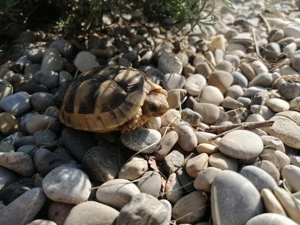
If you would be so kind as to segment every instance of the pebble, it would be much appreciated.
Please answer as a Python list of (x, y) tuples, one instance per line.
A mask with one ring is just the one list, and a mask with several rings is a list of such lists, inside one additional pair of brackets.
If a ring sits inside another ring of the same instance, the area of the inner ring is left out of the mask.
[(164, 172), (165, 170), (167, 174), (171, 174), (175, 172), (180, 168), (183, 166), (185, 159), (183, 154), (177, 150), (174, 150), (171, 152), (164, 158), (163, 162), (163, 166)]
[(76, 205), (72, 209), (69, 214), (64, 223), (64, 225), (85, 224), (87, 224), (87, 220), (89, 224), (114, 224), (119, 215), (119, 212), (111, 207), (101, 203), (93, 201), (87, 201)]
[(48, 198), (54, 201), (75, 204), (86, 201), (89, 197), (90, 193), (91, 184), (88, 177), (85, 173), (80, 170), (73, 167), (67, 166), (59, 166), (48, 173), (44, 178), (42, 182), (42, 186), (44, 192)]
[(182, 75), (174, 73), (168, 73), (163, 76), (162, 84), (163, 88), (167, 90), (168, 91), (174, 89), (182, 89), (184, 86), (186, 82), (185, 78)]
[(282, 141), (279, 139), (273, 136), (265, 135), (264, 135), (260, 137), (262, 139), (264, 146), (268, 146), (266, 147), (281, 151), (284, 153), (285, 153), (285, 147)]
[(214, 37), (213, 37), (209, 45), (209, 46), (212, 50), (217, 49), (219, 49), (223, 51), (224, 52), (225, 52), (225, 48), (226, 40), (224, 36), (225, 35), (218, 35)]
[(233, 86), (229, 87), (225, 95), (225, 97), (230, 97), (234, 99), (238, 99), (238, 98), (243, 96), (244, 91), (242, 87), (239, 85), (231, 85)]
[(276, 182), (279, 182), (280, 178), (280, 174), (279, 171), (275, 165), (271, 162), (267, 160), (262, 159), (262, 160), (255, 162), (254, 165), (260, 168), (270, 174)]
[(25, 92), (20, 92), (13, 94), (6, 97), (1, 100), (0, 101), (0, 109), (4, 110), (5, 112), (9, 113), (14, 116), (18, 116), (30, 110), (31, 109), (30, 98), (29, 94)]
[(181, 120), (181, 115), (179, 111), (174, 109), (169, 109), (165, 114), (161, 116), (162, 127), (163, 126), (170, 126), (174, 125), (179, 122), (180, 118)]
[(263, 150), (263, 143), (259, 136), (254, 133), (250, 131), (244, 130), (237, 130), (229, 133), (224, 136), (219, 143), (219, 148), (222, 153), (236, 159), (250, 159), (255, 157), (259, 155)]
[(0, 167), (0, 178), (1, 176), (0, 185), (0, 190), (4, 189), (3, 188), (16, 181), (18, 178), (17, 174), (12, 171), (1, 166)]
[(225, 71), (217, 70), (216, 70), (210, 74), (208, 78), (208, 85), (211, 85), (216, 87), (220, 90), (222, 94), (226, 93), (227, 89), (232, 85), (233, 81), (233, 76), (229, 73)]
[(161, 135), (157, 130), (144, 128), (140, 127), (136, 129), (125, 134), (121, 137), (121, 141), (125, 146), (134, 151), (140, 152), (144, 154), (150, 154), (157, 150), (161, 137)]
[(58, 225), (54, 222), (49, 220), (37, 219), (28, 224), (26, 225)]
[(158, 197), (160, 193), (162, 181), (162, 179), (161, 175), (157, 172), (151, 171), (146, 171), (141, 178), (139, 178), (136, 184), (140, 191), (140, 192), (145, 193), (151, 195), (155, 197)]
[(40, 63), (42, 62), (45, 51), (45, 49), (43, 48), (32, 48), (34, 49), (29, 49), (26, 53), (27, 58), (33, 63)]
[(206, 193), (202, 191), (194, 191), (190, 193), (181, 198), (175, 203), (173, 207), (172, 216), (178, 223), (183, 224), (194, 224), (197, 222), (199, 222), (204, 218), (207, 207), (208, 197)]
[(197, 144), (197, 138), (191, 126), (185, 122), (178, 122), (175, 127), (175, 131), (177, 132), (178, 136), (179, 137), (177, 142), (178, 142), (179, 145), (184, 151), (189, 152), (193, 151), (196, 148)]
[(223, 94), (221, 92), (217, 87), (209, 85), (205, 86), (207, 87), (204, 87), (200, 96), (199, 102), (202, 103), (210, 103), (218, 106), (219, 105), (223, 102), (224, 98)]
[(193, 96), (198, 96), (202, 91), (205, 87), (207, 83), (207, 82), (204, 76), (199, 74), (195, 74), (190, 76), (186, 79), (186, 82), (184, 88), (187, 92), (189, 94)]
[(196, 177), (194, 183), (194, 187), (196, 190), (200, 190), (206, 192), (206, 193), (210, 193), (211, 191), (211, 185), (214, 179), (222, 170), (218, 168), (214, 167), (207, 167), (207, 168), (199, 172)]
[(74, 63), (77, 69), (81, 72), (83, 72), (93, 68), (99, 66), (99, 64), (96, 59), (96, 56), (90, 53), (91, 52), (84, 51), (82, 51), (78, 53), (74, 61)]
[(175, 131), (171, 131), (167, 133), (161, 138), (160, 145), (159, 149), (155, 152), (155, 157), (157, 161), (159, 161), (163, 160), (166, 156), (171, 150), (174, 145), (175, 145), (178, 140), (178, 135)]
[(166, 182), (165, 189), (165, 194), (166, 198), (169, 202), (173, 204), (178, 201), (181, 197), (183, 197), (185, 193), (183, 188), (182, 188), (176, 173), (171, 173), (168, 178)]
[(290, 108), (290, 110), (299, 111), (300, 111), (300, 97), (297, 97), (295, 98), (289, 102)]
[[(276, 114), (276, 116), (275, 116), (270, 119), (271, 121), (275, 121), (271, 127), (262, 128), (269, 134), (278, 138), (286, 145), (293, 148), (300, 149), (300, 128), (297, 123), (300, 119), (297, 120), (297, 118), (300, 118), (300, 113), (292, 111), (284, 111), (286, 112), (281, 112)], [(288, 119), (290, 118), (296, 118), (294, 119)]]
[(52, 201), (49, 206), (48, 217), (51, 220), (57, 223), (57, 225), (63, 225), (72, 208), (74, 207), (74, 205), (60, 202), (54, 202)]
[(199, 171), (205, 170), (208, 166), (208, 161), (209, 157), (206, 153), (202, 153), (195, 156), (190, 156), (192, 157), (188, 159), (185, 166), (186, 171), (188, 174), (190, 176), (194, 178), (201, 172)]
[(291, 55), (292, 67), (299, 72), (300, 70), (299, 62), (300, 60), (300, 51), (298, 51), (300, 50), (296, 51), (292, 54)]
[(183, 89), (173, 89), (168, 91), (167, 101), (169, 105), (169, 108), (174, 109), (175, 109), (181, 106), (181, 103), (185, 98), (187, 94), (187, 91)]
[(208, 153), (206, 154), (210, 155), (219, 151), (217, 147), (218, 146), (216, 146), (212, 144), (204, 143), (200, 143), (196, 148), (197, 152), (200, 153)]
[(186, 122), (192, 126), (196, 127), (199, 126), (202, 120), (202, 116), (198, 113), (188, 108), (186, 108), (182, 110), (181, 113), (182, 120)]
[[(232, 73), (233, 68), (232, 64), (228, 61), (230, 60), (226, 61), (228, 60), (225, 60), (220, 62), (216, 65), (216, 69), (219, 70), (225, 71), (230, 73), (231, 71)], [(227, 58), (229, 58), (228, 56), (227, 54)]]
[(36, 216), (41, 209), (45, 202), (46, 198), (41, 188), (34, 188), (32, 189), (27, 191), (0, 211), (0, 223), (3, 224), (17, 225), (22, 224), (26, 224), (32, 221)]
[(183, 69), (182, 63), (178, 57), (174, 54), (169, 52), (163, 52), (158, 59), (158, 69), (165, 74), (169, 73), (172, 74), (181, 74), (181, 73)]
[[(241, 68), (242, 73), (248, 81), (252, 81), (255, 77), (256, 75), (256, 71), (253, 69), (259, 67), (254, 64), (254, 67), (252, 62), (251, 66), (250, 64), (246, 62), (242, 62), (240, 65), (240, 70)], [(232, 73), (238, 75), (239, 73), (235, 72), (237, 73)]]
[(27, 154), (22, 152), (0, 152), (0, 166), (2, 166), (23, 176), (27, 177), (31, 177), (35, 172), (34, 165), (30, 155)]
[(293, 100), (295, 98), (300, 96), (300, 84), (295, 82), (286, 82), (282, 84), (278, 87), (278, 93), (288, 101)]
[(41, 146), (48, 146), (55, 145), (55, 143), (57, 140), (58, 139), (56, 133), (51, 130), (39, 130), (33, 134), (33, 138), (36, 144), (36, 145)]
[(142, 156), (138, 155), (131, 157), (122, 167), (118, 174), (118, 177), (124, 179), (126, 179), (132, 181), (137, 179), (143, 175), (148, 169), (148, 162)]
[(289, 37), (300, 38), (300, 31), (299, 27), (291, 26), (285, 26), (283, 29), (283, 31), (286, 37)]
[(262, 188), (261, 194), (264, 204), (265, 207), (267, 212), (272, 213), (281, 214), (279, 215), (287, 216), (282, 206), (278, 200), (275, 196), (273, 192), (269, 189), (265, 189), (267, 188), (263, 189)]
[(50, 94), (51, 93), (41, 92), (36, 92), (38, 93), (33, 93), (30, 97), (30, 102), (32, 106), (35, 110), (44, 111), (49, 107), (52, 106), (54, 106), (54, 95)]
[(103, 142), (94, 147), (90, 148), (84, 155), (82, 161), (83, 165), (87, 170), (88, 175), (93, 179), (97, 181), (104, 182), (114, 179), (117, 175), (121, 168), (121, 166), (125, 161), (122, 154), (119, 153), (118, 146), (104, 141)]
[(134, 196), (140, 193), (140, 192), (136, 185), (128, 180), (124, 179), (116, 179), (105, 182), (100, 186), (99, 186), (96, 192), (96, 197), (99, 202), (109, 206), (118, 210), (121, 210), (122, 207), (128, 203), (129, 203), (133, 196)]
[(288, 156), (282, 152), (277, 150), (266, 148), (265, 148), (260, 155), (260, 158), (264, 160), (267, 160), (273, 163), (279, 171), (285, 166), (290, 164), (290, 160)]
[(63, 69), (63, 62), (61, 56), (59, 52), (56, 48), (49, 48), (45, 51), (41, 65), (41, 70), (59, 71)]
[(19, 127), (18, 126), (18, 122), (15, 116), (11, 115), (11, 114), (6, 112), (2, 112), (1, 114), (0, 112), (0, 131), (5, 135), (9, 135), (13, 133), (18, 131)]
[(63, 57), (67, 58), (71, 57), (73, 52), (73, 48), (72, 44), (68, 41), (64, 39), (58, 39), (60, 40), (56, 40), (52, 42), (49, 46), (49, 48), (56, 48)]
[(287, 217), (274, 213), (264, 213), (254, 217), (247, 221), (248, 222), (244, 225), (262, 225), (260, 224), (269, 225), (274, 225), (272, 224), (281, 225), (288, 225), (286, 224), (293, 225), (298, 225), (295, 222)]
[(13, 94), (13, 85), (9, 82), (6, 80), (4, 80), (0, 79), (0, 100), (12, 94)]
[(284, 178), (290, 188), (292, 192), (292, 193), (300, 191), (300, 169), (298, 166), (292, 165), (287, 165), (282, 168), (281, 173), (282, 178)]
[[(261, 198), (260, 194), (250, 181), (241, 175), (233, 171), (225, 170), (218, 174), (215, 178), (212, 184), (211, 190), (212, 218), (214, 224), (219, 225), (231, 225), (233, 224), (238, 225), (242, 225), (246, 223), (251, 218), (264, 212), (263, 204)], [(235, 212), (235, 216), (227, 216), (233, 211)]]
[(273, 190), (277, 187), (277, 183), (275, 181), (268, 173), (261, 169), (255, 166), (250, 165), (242, 168), (239, 173), (248, 179), (257, 189), (260, 192), (265, 188), (272, 190)]
[(217, 121), (218, 117), (219, 119), (220, 112), (219, 107), (215, 105), (210, 103), (196, 103), (195, 105), (194, 103), (193, 110), (195, 111), (201, 115), (203, 119), (203, 122), (207, 124), (212, 124)]
[(249, 86), (249, 87), (254, 86), (269, 87), (271, 86), (273, 82), (273, 78), (271, 73), (263, 72), (264, 73), (260, 73), (250, 81)]
[[(57, 88), (58, 84), (58, 73), (51, 70), (48, 70), (44, 69), (36, 72), (33, 76), (33, 80), (38, 84), (40, 84), (49, 89)], [(41, 91), (40, 92), (43, 90), (37, 90), (35, 92)], [(47, 88), (46, 90), (43, 91), (47, 91)]]
[(279, 187), (274, 190), (274, 193), (277, 198), (283, 207), (289, 217), (297, 223), (300, 223), (300, 219), (299, 208), (300, 201), (293, 197), (292, 196), (289, 192), (282, 188)]
[(237, 172), (238, 170), (238, 161), (234, 158), (230, 157), (219, 152), (217, 152), (212, 154), (211, 154), (209, 158), (209, 164), (216, 168), (223, 170), (231, 170)]
[(166, 207), (159, 200), (152, 196), (143, 192), (132, 197), (130, 202), (123, 207), (120, 211), (120, 213), (117, 219), (116, 225), (131, 224), (147, 225), (149, 222), (153, 225), (159, 225), (163, 224), (166, 220), (168, 216), (168, 212)]

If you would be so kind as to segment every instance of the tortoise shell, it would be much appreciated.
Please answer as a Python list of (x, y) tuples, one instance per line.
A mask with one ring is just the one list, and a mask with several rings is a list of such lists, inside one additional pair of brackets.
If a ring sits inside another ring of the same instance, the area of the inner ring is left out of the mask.
[(66, 91), (60, 113), (60, 119), (65, 125), (75, 129), (101, 133), (115, 131), (119, 130), (124, 132), (132, 130), (142, 125), (150, 118), (160, 116), (166, 112), (169, 107), (166, 99), (167, 95), (167, 91), (160, 86), (150, 81), (145, 74), (138, 70), (133, 68), (114, 65), (112, 66), (94, 68), (79, 75), (70, 85)]

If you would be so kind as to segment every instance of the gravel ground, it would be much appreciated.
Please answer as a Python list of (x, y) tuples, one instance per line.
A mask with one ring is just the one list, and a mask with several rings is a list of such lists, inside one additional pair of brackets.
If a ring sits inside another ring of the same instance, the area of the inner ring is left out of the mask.
[[(207, 26), (207, 36), (197, 27), (189, 33), (185, 29), (176, 36), (155, 24), (124, 24), (107, 30), (106, 34), (89, 34), (84, 43), (73, 39), (54, 38), (50, 43), (43, 40), (52, 39), (39, 32), (24, 32), (12, 48), (10, 60), (0, 65), (0, 201), (0, 225), (71, 225), (142, 224), (251, 225), (269, 224), (284, 225), (300, 225), (300, 74), (300, 19), (299, 2), (289, 1), (249, 1), (234, 1), (235, 11), (221, 6), (216, 12), (217, 22), (214, 26)], [(59, 118), (60, 110), (67, 87), (78, 74), (98, 66), (115, 64), (136, 68), (145, 73), (151, 82), (161, 85), (168, 93), (169, 110), (160, 117), (152, 118), (143, 125), (132, 131), (120, 134), (120, 132), (100, 133), (78, 130), (66, 126)]]

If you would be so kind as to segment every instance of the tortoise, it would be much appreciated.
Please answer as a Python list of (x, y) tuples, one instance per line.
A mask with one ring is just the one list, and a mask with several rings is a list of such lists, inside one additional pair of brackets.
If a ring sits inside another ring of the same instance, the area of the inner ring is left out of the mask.
[(113, 65), (104, 67), (97, 67), (82, 73), (74, 79), (68, 88), (65, 94), (59, 116), (62, 123), (75, 129), (101, 133), (116, 131), (126, 132), (133, 130), (142, 125), (149, 119), (153, 117), (157, 117), (163, 115), (169, 108), (167, 100), (167, 91), (160, 86), (150, 81), (145, 74), (135, 68)]

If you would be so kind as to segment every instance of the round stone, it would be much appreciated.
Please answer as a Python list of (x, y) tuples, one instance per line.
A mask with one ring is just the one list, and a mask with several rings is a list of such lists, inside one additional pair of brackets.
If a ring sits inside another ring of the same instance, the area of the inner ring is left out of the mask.
[(186, 82), (185, 78), (182, 75), (174, 73), (168, 73), (166, 74), (165, 74), (162, 81), (162, 85), (166, 90), (179, 89), (183, 88)]
[(280, 112), (289, 110), (290, 105), (289, 104), (288, 102), (282, 99), (276, 98), (272, 98), (268, 100), (266, 104), (272, 111), (276, 112)]
[(44, 191), (47, 197), (53, 201), (62, 202), (73, 204), (78, 204), (79, 202), (83, 202), (87, 200), (90, 194), (91, 184), (88, 177), (85, 173), (80, 170), (73, 167), (65, 166), (61, 166), (56, 168), (51, 171), (44, 177), (42, 185)]
[(273, 163), (267, 160), (261, 160), (256, 162), (255, 161), (254, 165), (270, 174), (276, 182), (279, 182), (280, 178), (280, 174), (279, 171)]
[(56, 40), (52, 42), (49, 46), (49, 48), (56, 48), (62, 56), (67, 58), (71, 56), (72, 56), (73, 51), (73, 47), (71, 43), (68, 41), (64, 39), (58, 39), (60, 40)]
[[(243, 225), (250, 219), (255, 216), (264, 212), (264, 209), (260, 194), (250, 181), (241, 175), (233, 171), (225, 170), (218, 174), (215, 178), (212, 184), (211, 193), (211, 199), (212, 219), (215, 225), (231, 225), (233, 224), (238, 225)], [(227, 216), (233, 211), (235, 212), (235, 216)]]
[(181, 185), (179, 181), (176, 173), (171, 173), (166, 182), (165, 193), (167, 200), (174, 204), (176, 202), (185, 194), (184, 190)]
[(143, 175), (148, 169), (148, 162), (142, 156), (138, 155), (131, 157), (122, 167), (118, 174), (118, 177), (121, 178), (133, 181), (133, 180), (137, 179)]
[(15, 116), (14, 116), (9, 113), (3, 112), (1, 113), (0, 114), (0, 130), (4, 135), (8, 135), (13, 133), (17, 131), (19, 127), (18, 126), (18, 122)]
[(209, 85), (208, 85), (204, 87), (200, 96), (199, 102), (202, 103), (210, 103), (215, 105), (219, 105), (223, 102), (224, 98), (223, 94), (221, 92), (217, 87)]
[(2, 99), (12, 94), (13, 92), (13, 85), (11, 83), (6, 80), (4, 80), (0, 79), (0, 99)]
[(186, 171), (189, 175), (190, 176), (194, 178), (198, 175), (199, 172), (207, 168), (208, 166), (208, 158), (209, 158), (207, 154), (206, 153), (202, 153), (200, 154), (195, 156), (188, 159), (185, 166), (186, 170)]
[(269, 87), (271, 86), (273, 82), (273, 78), (271, 73), (270, 73), (265, 72), (261, 73), (256, 76), (250, 81), (249, 86), (250, 87), (254, 86)]
[(180, 152), (176, 150), (173, 150), (164, 158), (163, 163), (163, 167), (167, 174), (170, 174), (175, 172), (184, 165), (184, 155)]
[(205, 77), (199, 74), (196, 74), (189, 76), (186, 81), (184, 88), (187, 92), (189, 94), (193, 96), (197, 96), (201, 93), (203, 89), (206, 85), (207, 83)]
[(4, 98), (0, 101), (0, 108), (6, 112), (9, 113), (14, 116), (18, 116), (30, 110), (31, 109), (31, 105), (29, 100), (30, 98), (28, 93), (24, 92), (19, 92), (8, 96)]
[(194, 186), (196, 190), (201, 190), (206, 192), (209, 193), (211, 192), (211, 185), (214, 179), (222, 170), (214, 167), (209, 167), (199, 172), (194, 181)]
[(286, 181), (288, 185), (291, 189), (292, 192), (296, 192), (300, 191), (300, 169), (298, 166), (292, 165), (287, 165), (282, 168), (281, 173), (282, 176)]
[(34, 109), (40, 111), (45, 111), (48, 107), (53, 106), (54, 106), (54, 95), (49, 93), (43, 92), (36, 92), (38, 93), (33, 93), (30, 98), (30, 101)]
[(98, 202), (92, 201), (87, 201), (79, 204), (73, 207), (68, 216), (63, 224), (66, 225), (83, 224), (87, 224), (87, 220), (89, 224), (113, 224), (119, 215), (119, 212), (115, 209), (104, 204)]
[(198, 113), (188, 108), (186, 108), (181, 111), (182, 120), (186, 122), (192, 126), (195, 127), (199, 126), (202, 120), (202, 116)]
[(155, 153), (155, 157), (157, 161), (159, 161), (163, 160), (166, 156), (171, 150), (173, 146), (177, 143), (178, 139), (178, 135), (175, 131), (171, 131), (167, 133), (162, 137), (162, 138), (160, 142), (160, 147)]
[(173, 53), (169, 52), (163, 52), (158, 59), (158, 69), (165, 74), (170, 73), (170, 74), (174, 73), (177, 74), (181, 74), (183, 68), (182, 63), (178, 57)]
[(174, 109), (175, 109), (179, 107), (186, 97), (187, 93), (187, 91), (183, 89), (173, 89), (168, 91), (167, 101), (169, 105), (169, 108)]
[(127, 147), (132, 150), (140, 152), (146, 154), (152, 153), (157, 150), (157, 147), (161, 138), (161, 134), (156, 130), (140, 127), (136, 129), (125, 134), (121, 137), (121, 142)]
[(44, 70), (59, 71), (63, 69), (63, 62), (61, 56), (59, 52), (56, 48), (48, 48), (45, 52), (43, 58), (41, 66), (41, 69)]
[(229, 73), (225, 71), (217, 70), (213, 72), (212, 72), (208, 78), (208, 84), (216, 87), (220, 90), (222, 94), (226, 93), (227, 89), (230, 87), (233, 82), (233, 76)]
[(145, 193), (146, 193), (155, 197), (158, 197), (160, 193), (162, 183), (162, 179), (161, 175), (157, 172), (151, 171), (146, 171), (141, 178), (139, 178), (136, 184), (140, 191), (140, 192)]
[(98, 188), (96, 193), (96, 197), (99, 202), (112, 207), (118, 210), (119, 210), (125, 205), (130, 202), (131, 198), (135, 195), (140, 193), (140, 192), (136, 185), (129, 181), (125, 179), (113, 179), (115, 180), (111, 180), (104, 183)]
[(219, 148), (222, 153), (236, 159), (250, 159), (255, 157), (259, 155), (263, 150), (263, 143), (260, 137), (254, 133), (246, 130), (237, 130), (229, 133), (224, 136), (219, 143)]
[(204, 123), (211, 124), (215, 122), (219, 117), (220, 113), (219, 107), (215, 105), (210, 103), (197, 103), (193, 105), (193, 110), (197, 112), (202, 116), (203, 120)]
[(231, 170), (237, 172), (238, 170), (238, 161), (234, 158), (228, 156), (219, 152), (218, 152), (211, 154), (209, 158), (209, 164), (216, 168), (218, 168), (222, 170)]
[(193, 129), (190, 125), (185, 122), (178, 122), (175, 127), (175, 131), (177, 132), (179, 138), (178, 139), (178, 143), (183, 150), (189, 152), (193, 151), (196, 147), (197, 145), (197, 138)]
[(96, 59), (96, 58), (97, 57), (89, 52), (85, 51), (82, 51), (78, 53), (74, 61), (74, 63), (78, 70), (82, 72), (86, 71), (95, 67), (99, 66), (99, 64)]
[(208, 197), (206, 193), (202, 191), (194, 191), (190, 193), (181, 198), (175, 203), (173, 207), (172, 214), (173, 217), (178, 223), (183, 224), (195, 224), (196, 222), (200, 222), (203, 218), (205, 214), (207, 207)]
[(290, 158), (284, 153), (278, 150), (271, 149), (269, 148), (265, 148), (260, 155), (260, 158), (263, 160), (267, 160), (274, 164), (279, 171), (285, 166), (290, 164)]
[(264, 213), (254, 217), (247, 221), (248, 222), (244, 225), (275, 225), (273, 224), (280, 225), (298, 225), (294, 221), (289, 218), (285, 216), (274, 213)]

